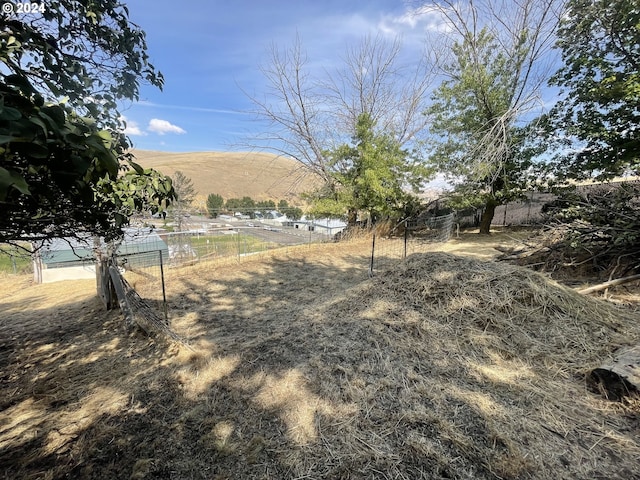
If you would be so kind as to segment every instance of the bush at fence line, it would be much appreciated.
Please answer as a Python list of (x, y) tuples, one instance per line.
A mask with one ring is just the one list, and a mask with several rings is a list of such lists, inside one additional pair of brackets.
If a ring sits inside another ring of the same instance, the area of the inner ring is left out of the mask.
[(365, 225), (357, 225), (353, 226), (348, 226), (344, 229), (333, 236), (333, 240), (336, 242), (340, 241), (341, 242), (355, 240), (367, 237), (371, 234), (371, 230), (367, 229)]
[(404, 233), (404, 222), (400, 222), (390, 219), (386, 219), (377, 222), (369, 229), (366, 222), (360, 222), (356, 225), (347, 226), (344, 230), (334, 235), (334, 241), (339, 241), (356, 240), (370, 237), (371, 235), (375, 235), (381, 237), (402, 236)]
[(421, 240), (427, 240), (439, 242), (444, 242), (448, 241), (452, 234), (454, 225), (455, 215), (451, 213), (447, 215), (435, 217), (424, 218), (419, 221), (408, 223), (408, 226), (411, 236)]
[(402, 235), (404, 233), (398, 230), (400, 226), (398, 222), (388, 219), (376, 223), (373, 229), (373, 233), (379, 237), (386, 237)]

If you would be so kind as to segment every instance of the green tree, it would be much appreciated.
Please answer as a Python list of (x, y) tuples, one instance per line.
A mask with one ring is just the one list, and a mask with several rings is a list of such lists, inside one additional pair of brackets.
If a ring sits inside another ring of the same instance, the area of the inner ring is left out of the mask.
[(132, 213), (149, 210), (155, 213), (168, 205), (174, 194), (171, 180), (150, 169), (143, 169), (133, 161), (117, 108), (118, 102), (138, 99), (140, 82), (145, 81), (162, 88), (163, 78), (148, 61), (144, 32), (129, 21), (127, 8), (115, 0), (99, 2), (79, 2), (72, 0), (60, 0), (49, 4), (42, 14), (24, 15), (0, 13), (0, 174), (0, 204), (4, 213), (0, 218), (0, 242), (40, 239), (89, 233), (103, 236), (109, 239), (120, 236)]
[[(267, 94), (249, 97), (255, 107), (254, 113), (267, 123), (264, 134), (249, 140), (248, 147), (270, 150), (294, 159), (326, 182), (325, 192), (330, 197), (335, 189), (335, 175), (339, 173), (337, 166), (326, 154), (333, 152), (335, 146), (356, 135), (356, 125), (361, 114), (367, 114), (376, 125), (401, 145), (412, 143), (420, 136), (429, 120), (423, 113), (427, 103), (427, 92), (431, 89), (432, 72), (428, 62), (413, 58), (407, 64), (402, 64), (401, 43), (397, 40), (380, 35), (376, 37), (367, 36), (354, 47), (348, 47), (336, 69), (324, 71), (324, 75), (313, 75), (299, 37), (290, 48), (280, 49), (274, 45), (271, 49), (268, 64), (261, 68), (267, 87)], [(337, 216), (343, 209), (338, 207), (334, 212)]]
[(369, 114), (361, 114), (358, 119), (353, 144), (345, 144), (326, 154), (332, 164), (332, 188), (324, 188), (316, 192), (312, 207), (312, 213), (317, 216), (346, 217), (349, 225), (354, 225), (360, 214), (366, 214), (369, 222), (374, 222), (382, 217), (389, 217), (403, 210), (410, 197), (405, 188), (410, 185), (417, 188), (430, 173), (420, 162), (410, 156), (393, 137), (375, 131), (375, 124)]
[(636, 0), (569, 0), (567, 12), (559, 28), (557, 45), (561, 50), (564, 65), (551, 80), (551, 84), (560, 86), (565, 94), (551, 114), (550, 132), (554, 137), (562, 130), (573, 143), (571, 153), (561, 156), (557, 172), (565, 177), (582, 178), (594, 175), (601, 179), (609, 178), (627, 173), (639, 174), (640, 130), (640, 6)]
[(231, 198), (226, 200), (225, 204), (225, 208), (229, 211), (239, 211), (241, 210), (243, 206), (242, 199), (238, 198)]
[(488, 235), (496, 207), (519, 196), (530, 179), (533, 153), (526, 144), (526, 135), (530, 130), (520, 124), (535, 106), (545, 74), (539, 63), (551, 46), (557, 19), (556, 0), (524, 0), (506, 11), (496, 7), (499, 2), (485, 0), (470, 4), (444, 0), (433, 7), (447, 20), (451, 27), (450, 57), (441, 59), (441, 69), (445, 79), (433, 94), (433, 102), (427, 111), (432, 119), (432, 164), (456, 184), (454, 195), (458, 197), (458, 202), (484, 208), (479, 231)]
[(281, 199), (278, 203), (277, 209), (282, 213), (284, 213), (285, 210), (289, 208), (289, 205), (287, 200)]
[(256, 202), (251, 197), (245, 196), (240, 200), (240, 212), (245, 215), (253, 215), (254, 212), (256, 208)]
[(176, 197), (169, 209), (175, 223), (177, 231), (182, 231), (184, 221), (189, 212), (192, 203), (195, 197), (196, 192), (192, 180), (180, 171), (176, 171), (172, 179)]
[(265, 210), (272, 209), (270, 210), (276, 209), (276, 205), (274, 201), (272, 200), (262, 200), (264, 201), (260, 201), (256, 202), (256, 208), (257, 208), (264, 211)]
[(212, 193), (208, 195), (206, 203), (207, 210), (211, 218), (216, 218), (219, 214), (225, 203), (223, 198), (221, 195)]
[(278, 211), (284, 215), (286, 215), (288, 219), (293, 220), (299, 220), (303, 216), (304, 212), (300, 208), (289, 205), (288, 201), (283, 199), (278, 202), (278, 208), (277, 206)]
[(304, 213), (301, 208), (297, 207), (288, 207), (286, 210), (285, 215), (286, 215), (288, 219), (293, 220), (295, 221), (301, 219), (304, 214)]

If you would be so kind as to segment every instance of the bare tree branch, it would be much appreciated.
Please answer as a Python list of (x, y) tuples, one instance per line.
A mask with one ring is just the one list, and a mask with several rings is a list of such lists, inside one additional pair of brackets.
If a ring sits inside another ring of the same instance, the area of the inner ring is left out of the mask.
[(266, 149), (295, 159), (323, 178), (326, 182), (331, 182), (331, 172), (340, 167), (331, 163), (324, 153), (354, 136), (358, 117), (364, 113), (369, 114), (380, 130), (392, 135), (402, 145), (415, 140), (418, 135), (424, 131), (429, 119), (424, 115), (433, 78), (433, 69), (427, 61), (422, 59), (414, 64), (405, 66), (400, 65), (401, 43), (397, 40), (389, 42), (381, 36), (364, 38), (360, 44), (348, 48), (342, 60), (342, 67), (312, 78), (308, 60), (298, 36), (291, 47), (281, 50), (275, 45), (271, 46), (268, 64), (261, 69), (269, 88), (264, 96), (247, 95), (254, 104), (253, 115), (267, 123), (266, 132), (247, 141), (247, 146), (258, 149)]

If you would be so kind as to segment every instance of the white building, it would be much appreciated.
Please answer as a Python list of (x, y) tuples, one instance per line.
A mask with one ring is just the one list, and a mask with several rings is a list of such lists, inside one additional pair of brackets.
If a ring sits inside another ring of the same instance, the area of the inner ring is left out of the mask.
[[(87, 279), (96, 277), (94, 243), (93, 237), (87, 236), (83, 238), (55, 238), (43, 242), (34, 256), (34, 282), (39, 283), (48, 283), (62, 280), (75, 279)], [(164, 259), (169, 259), (169, 253), (167, 245), (157, 232), (148, 228), (126, 228), (124, 232), (124, 237), (117, 251), (117, 255), (127, 259), (127, 263), (132, 266), (158, 264), (162, 255)]]
[(311, 231), (329, 236), (335, 235), (345, 229), (347, 225), (344, 221), (337, 219), (322, 218), (320, 219), (308, 219), (304, 216), (299, 220), (291, 222), (292, 226), (297, 229), (308, 231)]

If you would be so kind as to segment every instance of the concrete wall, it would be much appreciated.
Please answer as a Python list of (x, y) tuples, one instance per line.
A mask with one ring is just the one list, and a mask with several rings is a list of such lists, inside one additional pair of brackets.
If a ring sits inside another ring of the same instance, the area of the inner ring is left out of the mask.
[(95, 265), (91, 264), (71, 267), (49, 269), (45, 268), (42, 269), (42, 283), (49, 283), (64, 280), (91, 279), (96, 279), (96, 274)]

